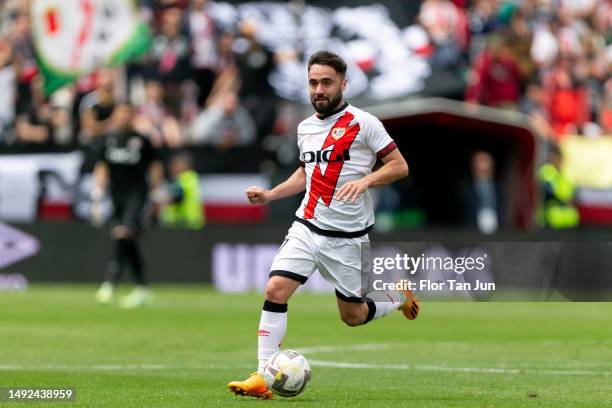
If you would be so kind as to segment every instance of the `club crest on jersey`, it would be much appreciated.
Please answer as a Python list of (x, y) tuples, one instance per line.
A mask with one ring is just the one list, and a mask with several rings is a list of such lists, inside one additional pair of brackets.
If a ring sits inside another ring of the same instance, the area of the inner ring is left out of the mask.
[(336, 140), (340, 139), (345, 133), (345, 128), (342, 128), (338, 127), (331, 130), (331, 136)]

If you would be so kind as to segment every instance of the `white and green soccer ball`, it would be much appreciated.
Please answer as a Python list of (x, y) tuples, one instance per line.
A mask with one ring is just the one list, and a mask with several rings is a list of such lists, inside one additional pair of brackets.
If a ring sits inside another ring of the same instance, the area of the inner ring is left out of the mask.
[(265, 366), (263, 372), (263, 376), (267, 386), (274, 394), (285, 397), (294, 397), (301, 393), (305, 388), (311, 377), (311, 373), (309, 364), (305, 357), (296, 351), (290, 350), (280, 350), (271, 356)]

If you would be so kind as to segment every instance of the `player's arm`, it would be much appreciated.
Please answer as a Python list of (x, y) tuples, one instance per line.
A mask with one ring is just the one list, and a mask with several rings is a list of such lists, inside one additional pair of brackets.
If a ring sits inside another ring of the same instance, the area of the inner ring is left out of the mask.
[(337, 191), (334, 199), (354, 202), (359, 196), (369, 188), (386, 185), (394, 182), (408, 175), (408, 165), (398, 149), (395, 149), (381, 159), (383, 165), (377, 170), (365, 177), (345, 184)]
[(142, 137), (143, 144), (142, 149), (142, 157), (148, 164), (147, 172), (148, 170), (149, 199), (154, 203), (161, 203), (165, 201), (167, 195), (163, 189), (163, 187), (165, 180), (164, 168), (162, 162), (159, 151), (155, 148), (149, 138)]
[(104, 197), (108, 184), (109, 175), (108, 174), (108, 167), (104, 161), (98, 161), (93, 170), (93, 186), (90, 193), (91, 205), (91, 222), (95, 225), (102, 225), (102, 200)]
[(152, 191), (158, 190), (163, 185), (164, 179), (164, 171), (162, 162), (159, 160), (155, 160), (150, 164), (149, 169), (149, 181)]
[(306, 186), (306, 174), (303, 167), (299, 167), (288, 179), (271, 190), (266, 190), (260, 187), (254, 186), (247, 189), (246, 192), (247, 198), (251, 204), (265, 204), (271, 201), (284, 198), (298, 194), (304, 191)]
[(17, 119), (15, 129), (18, 136), (20, 140), (28, 142), (45, 142), (49, 137), (49, 129), (47, 126), (39, 125), (35, 125), (31, 123), (28, 119), (26, 114), (20, 114)]
[(149, 192), (149, 198), (151, 202), (158, 205), (162, 205), (168, 203), (170, 200), (168, 193), (163, 187), (165, 181), (163, 163), (157, 159), (152, 161), (148, 168)]
[(95, 166), (93, 172), (93, 186), (91, 194), (92, 199), (97, 200), (102, 198), (107, 188), (109, 175), (108, 174), (108, 168), (105, 162), (101, 161), (98, 161)]

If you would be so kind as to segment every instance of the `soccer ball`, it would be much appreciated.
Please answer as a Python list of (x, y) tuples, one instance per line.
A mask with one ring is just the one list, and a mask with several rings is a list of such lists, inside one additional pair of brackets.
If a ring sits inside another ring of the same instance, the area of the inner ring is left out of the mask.
[(275, 394), (285, 397), (292, 397), (296, 396), (302, 392), (311, 378), (311, 373), (309, 364), (305, 357), (296, 351), (288, 350), (280, 350), (271, 356), (264, 367), (263, 374), (264, 379), (269, 389)]

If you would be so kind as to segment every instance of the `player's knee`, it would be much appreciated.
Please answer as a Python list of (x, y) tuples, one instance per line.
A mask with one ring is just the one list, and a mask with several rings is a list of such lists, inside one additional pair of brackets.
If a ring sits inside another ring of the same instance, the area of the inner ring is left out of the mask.
[(364, 319), (361, 315), (353, 313), (342, 313), (341, 316), (342, 321), (348, 326), (350, 327), (354, 327), (362, 325), (364, 323)]
[(285, 288), (280, 283), (270, 280), (266, 286), (265, 291), (265, 296), (266, 300), (273, 302), (282, 304), (287, 303), (289, 295), (289, 291)]
[(111, 231), (111, 234), (114, 239), (130, 239), (133, 237), (133, 233), (131, 229), (129, 227), (122, 225), (118, 225), (114, 227), (113, 227)]

